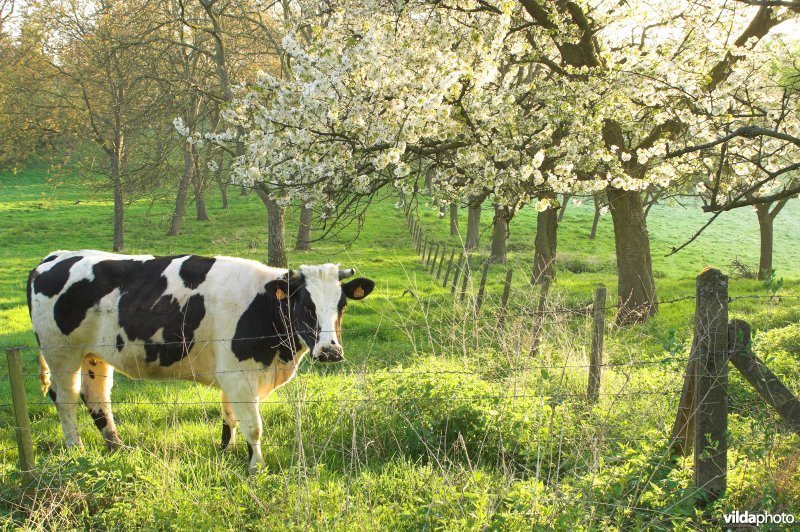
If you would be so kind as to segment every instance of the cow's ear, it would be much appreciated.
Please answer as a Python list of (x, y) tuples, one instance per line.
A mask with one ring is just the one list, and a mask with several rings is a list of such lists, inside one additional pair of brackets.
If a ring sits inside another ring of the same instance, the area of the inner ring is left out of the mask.
[(267, 293), (273, 295), (278, 301), (283, 300), (287, 298), (289, 294), (289, 286), (285, 279), (277, 279), (266, 284), (265, 288)]
[(364, 278), (357, 278), (341, 285), (345, 296), (349, 299), (360, 300), (368, 296), (373, 291), (375, 284), (372, 280)]

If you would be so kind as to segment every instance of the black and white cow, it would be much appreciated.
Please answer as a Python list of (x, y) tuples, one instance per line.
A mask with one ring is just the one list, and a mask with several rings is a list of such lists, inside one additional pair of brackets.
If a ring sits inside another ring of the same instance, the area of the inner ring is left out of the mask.
[(114, 369), (133, 378), (149, 379), (166, 378), (191, 380), (222, 388), (223, 448), (234, 438), (237, 425), (248, 443), (251, 473), (262, 461), (260, 447), (262, 425), (258, 403), (293, 377), (302, 358), (308, 350), (314, 360), (331, 362), (343, 360), (340, 323), (347, 299), (362, 300), (375, 288), (372, 280), (361, 278), (342, 284), (340, 280), (352, 276), (354, 271), (340, 269), (338, 265), (302, 266), (299, 271), (273, 268), (251, 260), (227, 257), (209, 258), (191, 255), (165, 257), (120, 255), (97, 251), (57, 251), (46, 257), (28, 276), (28, 304), (36, 338), (40, 345), (41, 379), (43, 390), (55, 402), (68, 447), (82, 445), (77, 426), (77, 403), (82, 399), (110, 449), (121, 445), (112, 414), (110, 398)]

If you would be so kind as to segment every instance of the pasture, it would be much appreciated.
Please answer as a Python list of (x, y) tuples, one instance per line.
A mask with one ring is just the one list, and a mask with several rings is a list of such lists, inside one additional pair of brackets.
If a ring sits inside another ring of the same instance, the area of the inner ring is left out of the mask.
[[(346, 362), (333, 365), (304, 363), (295, 379), (263, 403), (265, 471), (248, 477), (243, 439), (226, 454), (218, 451), (221, 426), (218, 390), (184, 382), (132, 381), (118, 375), (112, 398), (124, 450), (108, 454), (85, 408), (79, 414), (84, 451), (65, 451), (55, 408), (39, 391), (35, 349), (22, 352), (37, 463), (34, 484), (21, 489), (6, 368), (0, 369), (0, 517), (5, 527), (64, 528), (329, 529), (624, 529), (641, 527), (695, 529), (714, 523), (696, 512), (697, 493), (691, 488), (691, 458), (670, 460), (667, 447), (691, 340), (692, 300), (663, 304), (658, 314), (644, 324), (618, 329), (609, 309), (601, 399), (591, 407), (584, 400), (591, 321), (556, 309), (586, 307), (597, 284), (605, 284), (614, 303), (616, 272), (611, 216), (602, 218), (596, 241), (587, 240), (593, 207), (570, 205), (559, 229), (559, 258), (552, 319), (546, 320), (542, 349), (535, 359), (528, 355), (537, 290), (529, 286), (536, 212), (525, 208), (511, 224), (509, 264), (489, 268), (488, 300), (477, 318), (471, 309), (473, 286), (462, 304), (419, 264), (402, 212), (391, 199), (371, 205), (360, 233), (352, 226), (333, 237), (312, 244), (312, 252), (289, 252), (290, 267), (335, 261), (377, 281), (371, 298), (349, 307), (343, 326)], [(93, 183), (54, 173), (43, 163), (14, 174), (0, 174), (0, 347), (35, 346), (25, 301), (27, 271), (53, 249), (110, 249), (112, 205)], [(708, 510), (717, 519), (733, 509), (800, 513), (800, 442), (739, 376), (732, 371), (728, 492)], [(694, 295), (694, 276), (710, 264), (727, 273), (734, 258), (752, 266), (758, 259), (758, 228), (750, 208), (726, 213), (686, 250), (667, 258), (666, 252), (689, 237), (706, 219), (697, 208), (657, 204), (648, 219), (659, 300), (667, 301)], [(214, 194), (209, 197), (210, 223), (186, 219), (181, 236), (165, 237), (171, 205), (160, 201), (134, 201), (126, 212), (126, 253), (229, 255), (264, 260), (267, 211), (255, 195), (231, 194), (231, 209), (221, 210)], [(796, 394), (800, 388), (800, 299), (766, 299), (776, 289), (760, 281), (731, 278), (731, 296), (765, 296), (731, 302), (731, 316), (747, 319), (758, 331), (754, 345), (757, 352)], [(791, 201), (775, 222), (775, 268), (784, 281), (777, 294), (800, 296), (800, 204)], [(429, 235), (456, 245), (445, 219), (421, 197), (418, 214)], [(505, 330), (497, 329), (495, 311), (507, 268), (515, 269), (511, 305)], [(486, 255), (491, 227), (491, 208), (485, 209), (480, 254)], [(287, 240), (292, 243), (297, 219), (287, 219)]]

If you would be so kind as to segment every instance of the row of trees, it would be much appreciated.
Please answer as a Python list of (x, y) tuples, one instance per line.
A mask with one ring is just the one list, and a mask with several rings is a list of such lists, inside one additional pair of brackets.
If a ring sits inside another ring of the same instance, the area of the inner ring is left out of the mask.
[[(531, 204), (538, 212), (532, 281), (548, 285), (554, 279), (560, 197), (591, 196), (611, 210), (616, 240), (621, 324), (643, 320), (658, 309), (645, 216), (652, 202), (679, 193), (699, 196), (710, 213), (755, 205), (762, 233), (761, 276), (771, 272), (771, 224), (786, 202), (800, 192), (797, 170), (800, 141), (798, 43), (780, 26), (800, 14), (800, 1), (690, 0), (659, 4), (597, 0), (334, 0), (323, 2), (288, 0), (266, 4), (258, 0), (138, 0), (124, 4), (67, 0), (30, 5), (22, 18), (20, 34), (0, 59), (30, 66), (26, 75), (0, 79), (0, 98), (18, 98), (10, 108), (42, 125), (36, 142), (52, 142), (53, 138), (93, 139), (105, 157), (116, 206), (115, 249), (122, 249), (124, 195), (153, 190), (153, 181), (175, 181), (175, 206), (169, 233), (178, 233), (190, 191), (202, 219), (205, 187), (216, 180), (226, 198), (227, 164), (243, 190), (255, 190), (268, 210), (270, 264), (285, 265), (284, 212), (291, 205), (301, 207), (299, 245), (309, 244), (312, 209), (325, 230), (357, 218), (375, 196), (394, 189), (408, 202), (423, 188), (454, 221), (459, 204), (468, 208), (466, 247), (478, 246), (481, 207), (489, 198), (494, 208), (493, 259), (503, 261), (509, 224), (520, 209)], [(0, 127), (18, 131), (12, 118)], [(35, 148), (22, 142), (17, 153)]]
[[(473, 214), (491, 194), (500, 233), (522, 206), (533, 202), (538, 212), (534, 281), (548, 284), (554, 276), (558, 194), (605, 193), (615, 226), (621, 323), (643, 320), (658, 309), (642, 196), (657, 189), (697, 193), (706, 199), (706, 209), (715, 212), (787, 199), (797, 194), (798, 91), (785, 72), (796, 76), (796, 45), (772, 30), (800, 12), (797, 2), (674, 2), (656, 6), (644, 2), (566, 1), (431, 1), (353, 0), (329, 5), (322, 19), (314, 13), (295, 27), (312, 26), (311, 35), (290, 28), (283, 41), (292, 72), (281, 79), (266, 73), (238, 96), (228, 120), (245, 131), (246, 152), (236, 165), (236, 177), (245, 184), (262, 183), (278, 201), (319, 201), (330, 211), (352, 205), (354, 197), (369, 197), (388, 185), (412, 195), (419, 180), (418, 168), (428, 168), (431, 192), (442, 203), (465, 201)], [(477, 223), (468, 223), (467, 246), (475, 244)], [(758, 219), (769, 226), (781, 203)]]

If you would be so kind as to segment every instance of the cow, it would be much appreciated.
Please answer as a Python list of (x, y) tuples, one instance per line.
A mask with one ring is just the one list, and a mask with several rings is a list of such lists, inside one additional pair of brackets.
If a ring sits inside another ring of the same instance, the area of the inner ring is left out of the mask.
[(341, 283), (355, 272), (332, 264), (300, 267), (298, 271), (269, 267), (256, 261), (231, 257), (123, 255), (91, 250), (53, 252), (30, 272), (27, 285), (28, 308), (39, 349), (41, 389), (55, 402), (67, 447), (82, 446), (77, 424), (77, 404), (84, 401), (109, 450), (121, 446), (111, 409), (110, 394), (115, 370), (135, 379), (178, 379), (191, 380), (220, 388), (223, 420), (222, 447), (227, 449), (238, 427), (248, 444), (250, 473), (254, 473), (263, 462), (260, 447), (262, 424), (258, 406), (271, 392), (291, 380), (307, 351), (314, 361), (336, 362), (344, 359), (341, 337), (342, 316), (347, 300), (362, 300), (374, 290), (374, 281), (362, 277)]

